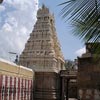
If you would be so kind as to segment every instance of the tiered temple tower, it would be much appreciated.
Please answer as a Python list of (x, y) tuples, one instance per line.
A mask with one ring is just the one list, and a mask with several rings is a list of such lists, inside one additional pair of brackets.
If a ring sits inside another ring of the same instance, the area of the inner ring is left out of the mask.
[(58, 72), (62, 69), (64, 69), (64, 59), (62, 54), (61, 51), (60, 45), (58, 40), (57, 37), (56, 29), (55, 28), (54, 15), (51, 14), (48, 8), (43, 5), (42, 8), (39, 9), (37, 13), (37, 20), (34, 26), (34, 28), (31, 34), (30, 33), (30, 37), (27, 42), (25, 46), (25, 48), (20, 56), (19, 62), (20, 64), (28, 67), (31, 68), (36, 71), (45, 71), (54, 72)]
[(57, 38), (57, 34), (56, 32), (54, 19), (54, 15), (50, 13), (49, 9), (43, 5), (42, 8), (39, 9), (37, 13), (37, 20), (33, 30), (31, 34), (30, 33), (30, 37), (27, 42), (25, 46), (25, 48), (20, 56), (19, 60), (19, 64), (26, 66), (33, 69), (35, 72), (35, 79), (34, 95), (34, 100), (60, 100), (60, 77), (59, 72), (64, 69), (64, 59), (62, 54), (61, 51), (59, 42)]

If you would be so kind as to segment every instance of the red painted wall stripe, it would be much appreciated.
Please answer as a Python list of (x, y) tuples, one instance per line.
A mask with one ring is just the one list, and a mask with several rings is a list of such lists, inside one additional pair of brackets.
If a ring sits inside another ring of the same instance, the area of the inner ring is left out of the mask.
[(26, 100), (26, 79), (24, 79), (24, 100)]
[(23, 80), (22, 78), (22, 82), (21, 91), (21, 100), (23, 100)]
[(1, 74), (0, 76), (0, 100), (2, 100), (2, 78), (3, 78)]
[(29, 79), (28, 81), (28, 100), (30, 99), (30, 91), (29, 87), (30, 83), (29, 85)]
[(5, 87), (4, 85), (5, 89), (4, 96), (4, 100), (6, 100), (6, 91), (7, 81), (7, 77), (5, 75)]
[(16, 96), (16, 77), (14, 77), (14, 92), (13, 90), (14, 94), (14, 98), (13, 96), (14, 99), (12, 100), (15, 100)]
[(19, 99), (20, 95), (20, 78), (18, 78), (18, 100), (20, 100), (20, 97)]
[(10, 77), (10, 83), (9, 94), (9, 100), (11, 100), (12, 92), (12, 77)]

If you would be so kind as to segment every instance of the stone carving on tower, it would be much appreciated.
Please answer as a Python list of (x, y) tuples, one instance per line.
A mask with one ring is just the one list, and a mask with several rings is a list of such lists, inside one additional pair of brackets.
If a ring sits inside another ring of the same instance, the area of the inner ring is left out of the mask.
[(50, 71), (50, 72), (54, 71), (58, 72), (62, 69), (64, 69), (64, 60), (61, 50), (59, 42), (57, 38), (57, 34), (56, 32), (54, 19), (54, 15), (50, 13), (49, 9), (43, 5), (42, 8), (39, 9), (37, 13), (37, 20), (34, 26), (34, 28), (26, 44), (25, 43), (25, 48), (20, 56), (19, 60), (19, 64), (26, 66), (33, 69), (33, 70), (40, 71)]

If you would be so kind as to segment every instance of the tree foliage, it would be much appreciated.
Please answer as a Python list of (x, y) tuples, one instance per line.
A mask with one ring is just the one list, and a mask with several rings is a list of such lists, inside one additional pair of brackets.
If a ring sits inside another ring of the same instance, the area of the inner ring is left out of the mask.
[[(59, 5), (63, 6), (63, 9), (61, 10), (61, 14), (63, 18), (67, 21), (70, 20), (71, 22), (72, 27), (74, 27), (73, 30), (73, 32), (72, 32), (74, 35), (79, 37), (79, 39), (81, 39), (85, 42), (100, 42), (100, 0), (67, 0), (67, 1)], [(100, 52), (100, 48), (98, 48), (99, 50)], [(97, 48), (97, 45), (96, 46)]]
[(3, 1), (4, 0), (0, 0), (0, 5)]
[(65, 68), (68, 70), (73, 70), (77, 69), (76, 62), (71, 60), (65, 60)]
[[(100, 33), (100, 28), (99, 30), (100, 26), (100, 0), (70, 0), (61, 4), (62, 5), (64, 6), (61, 12), (63, 18), (66, 18), (67, 16), (67, 21), (69, 19), (71, 19), (72, 24), (75, 28), (73, 29), (75, 29), (74, 34), (80, 38), (84, 39), (86, 42), (91, 41), (91, 42), (95, 42), (99, 41)], [(68, 17), (68, 15), (69, 15), (71, 16)]]

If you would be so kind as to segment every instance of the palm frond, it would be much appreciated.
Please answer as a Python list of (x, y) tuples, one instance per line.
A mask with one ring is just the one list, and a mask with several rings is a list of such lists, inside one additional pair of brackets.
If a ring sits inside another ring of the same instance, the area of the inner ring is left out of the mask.
[[(60, 13), (61, 13), (62, 17), (67, 21), (70, 21), (73, 28), (73, 34), (81, 39), (86, 43), (87, 42), (100, 42), (100, 0), (70, 0), (61, 4), (63, 7), (63, 8)], [(99, 49), (99, 54), (100, 52), (100, 47)]]

